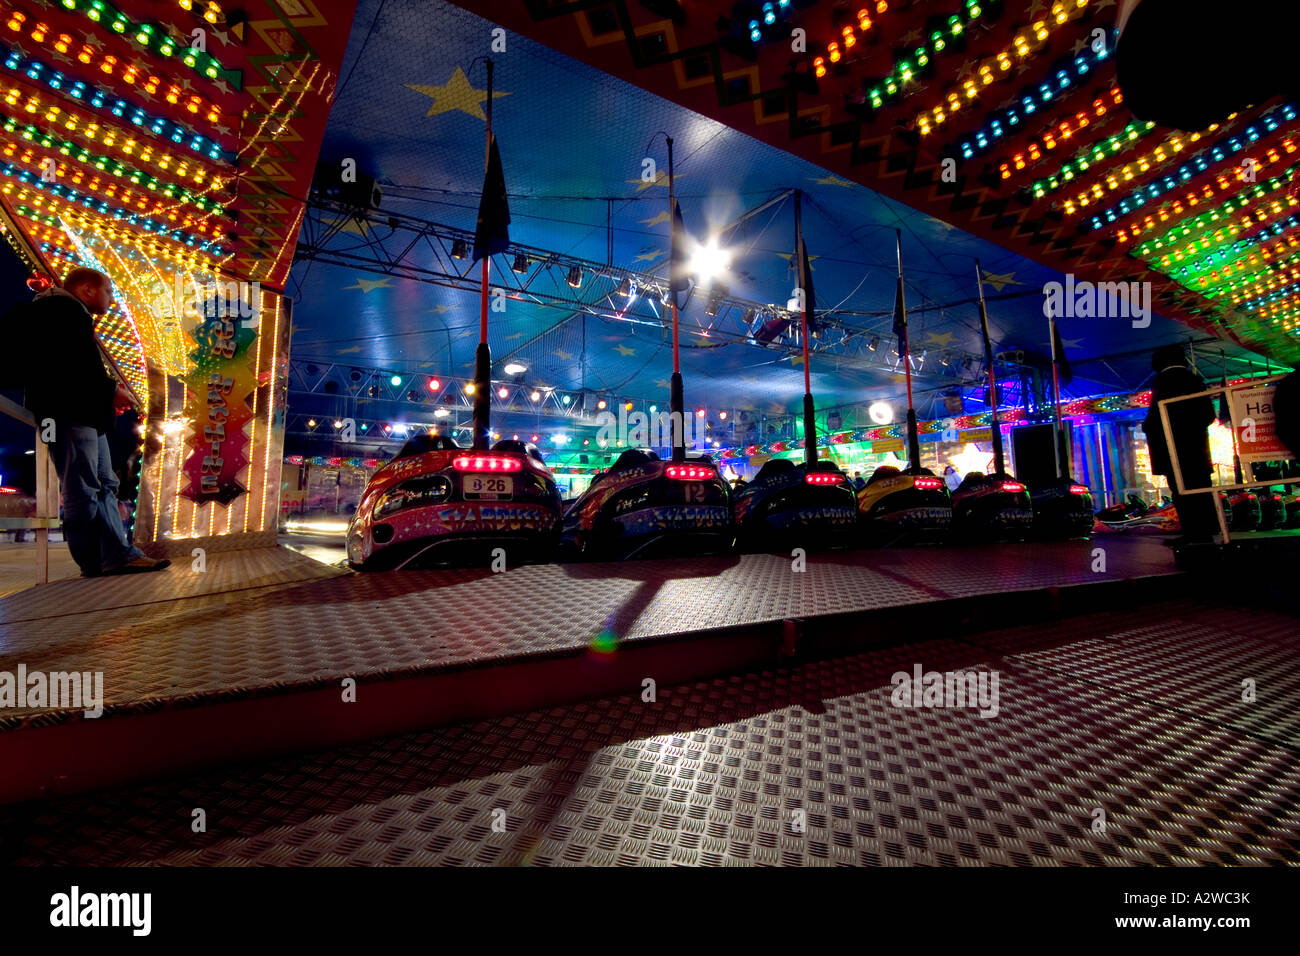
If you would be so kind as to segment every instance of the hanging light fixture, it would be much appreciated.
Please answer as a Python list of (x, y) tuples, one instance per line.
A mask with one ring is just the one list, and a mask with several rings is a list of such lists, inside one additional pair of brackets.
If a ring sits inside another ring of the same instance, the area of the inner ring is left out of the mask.
[(568, 270), (567, 281), (570, 286), (574, 288), (580, 288), (582, 280), (582, 271), (579, 267), (575, 265)]
[(451, 256), (456, 259), (467, 259), (469, 254), (469, 248), (467, 242), (462, 239), (457, 239), (453, 241), (451, 249)]
[(528, 271), (529, 265), (529, 260), (523, 253), (517, 253), (514, 258), (512, 265), (512, 270), (518, 274), (522, 274)]

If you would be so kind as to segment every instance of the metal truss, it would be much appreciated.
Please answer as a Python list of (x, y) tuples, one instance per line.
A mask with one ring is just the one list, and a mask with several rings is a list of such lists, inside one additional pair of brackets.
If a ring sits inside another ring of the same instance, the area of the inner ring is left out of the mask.
[[(481, 282), (468, 258), (474, 242), (473, 232), (402, 214), (358, 210), (332, 200), (313, 195), (308, 206), (296, 254), (299, 258), (476, 293)], [(508, 252), (492, 257), (492, 288), (502, 290), (507, 298), (557, 310), (557, 326), (580, 314), (668, 330), (671, 326), (666, 275), (644, 272), (514, 243)], [(679, 313), (682, 333), (711, 340), (764, 347), (791, 359), (802, 355), (799, 315), (786, 304), (757, 302), (730, 295), (724, 285), (691, 288)], [(809, 352), (835, 360), (836, 366), (901, 372), (891, 317), (837, 309), (816, 314)], [(911, 360), (915, 377), (960, 381), (983, 362), (980, 355), (949, 347), (939, 351), (914, 353)]]

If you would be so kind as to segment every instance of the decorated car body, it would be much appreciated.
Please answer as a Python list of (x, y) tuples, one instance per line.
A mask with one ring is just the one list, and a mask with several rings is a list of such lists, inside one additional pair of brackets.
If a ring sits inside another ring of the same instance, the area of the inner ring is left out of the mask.
[(396, 457), (376, 471), (368, 482), (348, 531), (348, 563), (357, 570), (374, 570), (480, 559), (497, 547), (505, 550), (507, 558), (548, 558), (556, 543), (561, 505), (554, 479), (534, 446), (515, 441), (500, 441), (488, 451), (462, 449), (446, 436), (417, 436), (406, 443)]
[(662, 461), (652, 449), (629, 449), (606, 471), (596, 477), (586, 491), (567, 507), (562, 522), (561, 555), (570, 558), (617, 558), (647, 557), (667, 553), (719, 551), (729, 548), (732, 531), (731, 491), (708, 456), (687, 457), (683, 462)]

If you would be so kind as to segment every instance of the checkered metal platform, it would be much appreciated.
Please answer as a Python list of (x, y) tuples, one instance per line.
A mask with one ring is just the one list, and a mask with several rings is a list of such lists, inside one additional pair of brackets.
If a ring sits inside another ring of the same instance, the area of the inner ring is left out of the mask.
[[(1300, 629), (1293, 617), (1205, 605), (1166, 605), (949, 639), (941, 635), (845, 658), (660, 689), (655, 702), (645, 702), (638, 687), (626, 696), (490, 720), (102, 794), (0, 808), (0, 864), (193, 865), (810, 865), (943, 866), (1238, 865), (1300, 863), (1300, 692), (1295, 675)], [(999, 713), (984, 719), (971, 710), (895, 707), (891, 674), (931, 669), (999, 672)], [(1241, 702), (1241, 680), (1257, 680), (1257, 702)], [(191, 832), (196, 808), (206, 814), (206, 833)]]
[[(788, 619), (866, 611), (967, 597), (1173, 574), (1170, 550), (1151, 540), (1111, 541), (843, 552), (808, 556), (806, 572), (794, 573), (788, 556), (759, 555), (603, 564), (524, 566), (497, 574), (472, 569), (359, 575), (328, 568), (282, 549), (209, 556), (207, 572), (195, 573), (183, 562), (161, 574), (116, 579), (62, 582), (0, 600), (0, 671), (24, 662), (29, 671), (104, 671), (105, 715), (156, 711), (159, 707), (333, 685), (340, 679), (419, 674), (488, 663), (578, 653), (600, 638), (622, 642)], [(0, 730), (15, 730), (33, 721), (46, 727), (81, 711), (13, 709), (0, 712)], [(1106, 570), (1096, 572), (1095, 547), (1106, 548)]]

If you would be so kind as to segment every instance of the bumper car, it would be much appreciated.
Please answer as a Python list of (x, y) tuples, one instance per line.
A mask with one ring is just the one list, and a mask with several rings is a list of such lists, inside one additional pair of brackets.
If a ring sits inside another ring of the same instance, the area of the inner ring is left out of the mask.
[(1048, 483), (1030, 491), (1033, 513), (1033, 530), (1035, 537), (1046, 540), (1062, 540), (1076, 538), (1086, 538), (1091, 534), (1095, 520), (1092, 494), (1087, 486), (1068, 480)]
[(1293, 494), (1284, 494), (1282, 498), (1285, 518), (1282, 527), (1286, 529), (1293, 529), (1300, 528), (1300, 496)]
[(1260, 506), (1260, 517), (1259, 530), (1278, 530), (1285, 526), (1287, 518), (1283, 496), (1267, 488), (1254, 489)]
[(664, 462), (652, 450), (628, 449), (567, 508), (562, 521), (560, 556), (566, 558), (621, 559), (728, 550), (733, 536), (731, 491), (708, 456), (689, 457), (682, 463)]
[(987, 475), (970, 471), (952, 496), (953, 519), (952, 532), (960, 540), (1022, 539), (1032, 532), (1034, 514), (1029, 493), (1025, 485), (1005, 474)]
[(952, 524), (953, 506), (945, 483), (926, 468), (915, 474), (902, 472), (897, 467), (882, 465), (874, 471), (864, 487), (857, 492), (856, 500), (859, 525), (864, 538), (870, 543), (896, 543), (900, 541), (944, 537)]
[(764, 464), (754, 478), (737, 493), (735, 499), (736, 545), (743, 550), (802, 548), (808, 550), (852, 544), (857, 517), (853, 490), (843, 472), (830, 461), (817, 461), (810, 471), (806, 464), (784, 459), (772, 459)]
[(1159, 533), (1172, 533), (1180, 530), (1178, 515), (1170, 497), (1164, 496), (1158, 506), (1149, 506), (1141, 496), (1131, 493), (1125, 502), (1105, 508), (1095, 514), (1094, 532), (1113, 531), (1129, 531)]
[(510, 557), (548, 558), (556, 545), (560, 516), (560, 500), (556, 484), (535, 446), (512, 440), (500, 440), (488, 452), (463, 449), (446, 436), (417, 435), (406, 442), (395, 458), (376, 471), (367, 484), (347, 533), (348, 562), (353, 569), (369, 571), (450, 563), (471, 563), (488, 559), (495, 548), (504, 548)]
[(1260, 530), (1261, 524), (1261, 506), (1257, 495), (1253, 492), (1245, 490), (1238, 490), (1231, 493), (1220, 493), (1224, 500), (1225, 518), (1231, 532), (1243, 532)]

